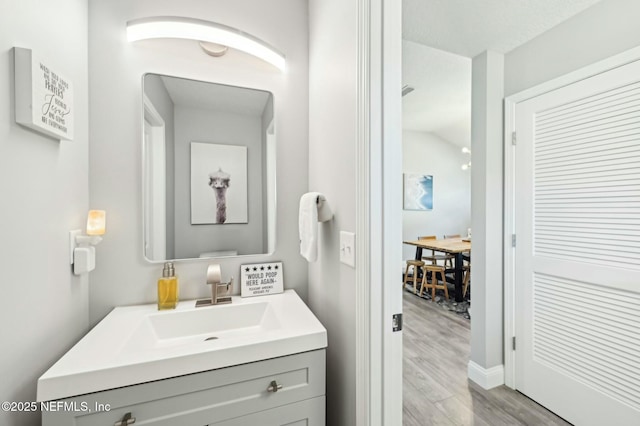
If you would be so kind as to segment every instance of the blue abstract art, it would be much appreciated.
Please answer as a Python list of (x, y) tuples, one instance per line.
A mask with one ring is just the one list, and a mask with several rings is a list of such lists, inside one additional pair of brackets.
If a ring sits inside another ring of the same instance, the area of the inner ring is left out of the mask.
[(420, 174), (404, 173), (404, 210), (433, 210), (433, 176)]

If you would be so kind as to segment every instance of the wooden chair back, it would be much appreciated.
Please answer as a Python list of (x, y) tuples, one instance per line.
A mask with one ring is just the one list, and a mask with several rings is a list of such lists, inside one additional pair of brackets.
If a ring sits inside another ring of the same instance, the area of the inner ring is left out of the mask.
[[(436, 240), (438, 236), (432, 235), (428, 236), (420, 236), (419, 235), (418, 240)], [(433, 250), (431, 250), (431, 255), (433, 256), (435, 255), (435, 251)]]

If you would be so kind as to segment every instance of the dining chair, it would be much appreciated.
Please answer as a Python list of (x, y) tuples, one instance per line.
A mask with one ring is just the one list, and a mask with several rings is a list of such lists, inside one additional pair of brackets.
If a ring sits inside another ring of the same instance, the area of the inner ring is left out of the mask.
[(470, 280), (471, 267), (470, 264), (466, 264), (464, 267), (463, 289), (463, 297), (465, 297), (466, 296)]
[[(446, 263), (448, 259), (450, 263), (453, 256), (446, 254), (435, 254), (435, 250), (431, 250), (431, 255), (422, 255), (422, 260), (429, 262), (434, 265), (437, 265), (437, 260), (442, 260)], [(437, 238), (434, 234), (429, 236), (419, 236), (417, 240), (436, 240)]]
[[(431, 289), (431, 296), (432, 302), (435, 301), (436, 290), (440, 289), (444, 290), (445, 297), (447, 301), (449, 300), (448, 289), (445, 274), (445, 267), (438, 265), (425, 265), (424, 270), (422, 282), (420, 292), (421, 297), (425, 288)], [(439, 283), (438, 275), (440, 275), (442, 282), (442, 284)], [(428, 282), (428, 275), (432, 276), (431, 277), (431, 283)]]
[[(449, 267), (449, 268), (453, 268), (453, 260), (454, 256), (450, 255), (446, 261), (445, 259), (445, 265)], [(446, 234), (442, 236), (445, 238), (443, 239), (457, 238), (461, 238), (461, 235), (459, 234)]]

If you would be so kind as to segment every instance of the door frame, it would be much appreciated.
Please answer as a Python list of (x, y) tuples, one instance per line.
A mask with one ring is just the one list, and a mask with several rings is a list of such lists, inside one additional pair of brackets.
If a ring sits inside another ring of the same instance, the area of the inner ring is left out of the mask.
[[(146, 183), (143, 188), (143, 204), (142, 208), (144, 228), (143, 237), (143, 256), (153, 261), (159, 261), (166, 258), (166, 245), (167, 227), (165, 210), (149, 205), (150, 197), (155, 197), (159, 193), (161, 200), (160, 205), (166, 205), (166, 175), (159, 192), (156, 186), (155, 181)], [(144, 180), (149, 180), (147, 174), (155, 171), (155, 167), (149, 167), (146, 161), (157, 162), (159, 157), (163, 164), (166, 160), (166, 146), (165, 121), (152, 102), (147, 96), (143, 93), (143, 149), (142, 168)], [(151, 243), (152, 256), (148, 255), (147, 250), (150, 240), (150, 234), (158, 235), (158, 231), (162, 237), (158, 240), (154, 237)], [(154, 211), (159, 211), (160, 220), (155, 218)], [(151, 134), (147, 134), (146, 126), (148, 122)], [(153, 154), (150, 159), (147, 155), (149, 151)], [(149, 191), (149, 186), (153, 186), (153, 191)], [(150, 231), (147, 227), (155, 228)]]
[(517, 104), (574, 83), (631, 63), (640, 60), (640, 46), (636, 47), (535, 86), (505, 98), (504, 107), (504, 230), (504, 349), (505, 385), (513, 389), (517, 389), (516, 376), (516, 359), (512, 340), (515, 336), (516, 324), (515, 301), (515, 272), (516, 266), (515, 249), (512, 245), (512, 236), (515, 232), (515, 151), (517, 144), (512, 144), (512, 134), (515, 130), (515, 109)]
[(402, 11), (401, 2), (394, 0), (358, 0), (357, 134), (356, 147), (356, 228), (357, 244), (356, 251), (356, 426), (389, 426), (402, 424), (402, 333), (392, 331), (392, 314), (402, 313), (402, 295), (397, 284), (401, 259), (401, 172), (401, 91)]

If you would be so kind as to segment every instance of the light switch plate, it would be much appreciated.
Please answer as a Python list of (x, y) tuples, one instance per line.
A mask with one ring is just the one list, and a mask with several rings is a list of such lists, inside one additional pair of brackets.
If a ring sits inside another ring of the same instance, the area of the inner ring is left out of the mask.
[(340, 234), (340, 260), (341, 262), (355, 268), (355, 234), (351, 232), (341, 231)]

